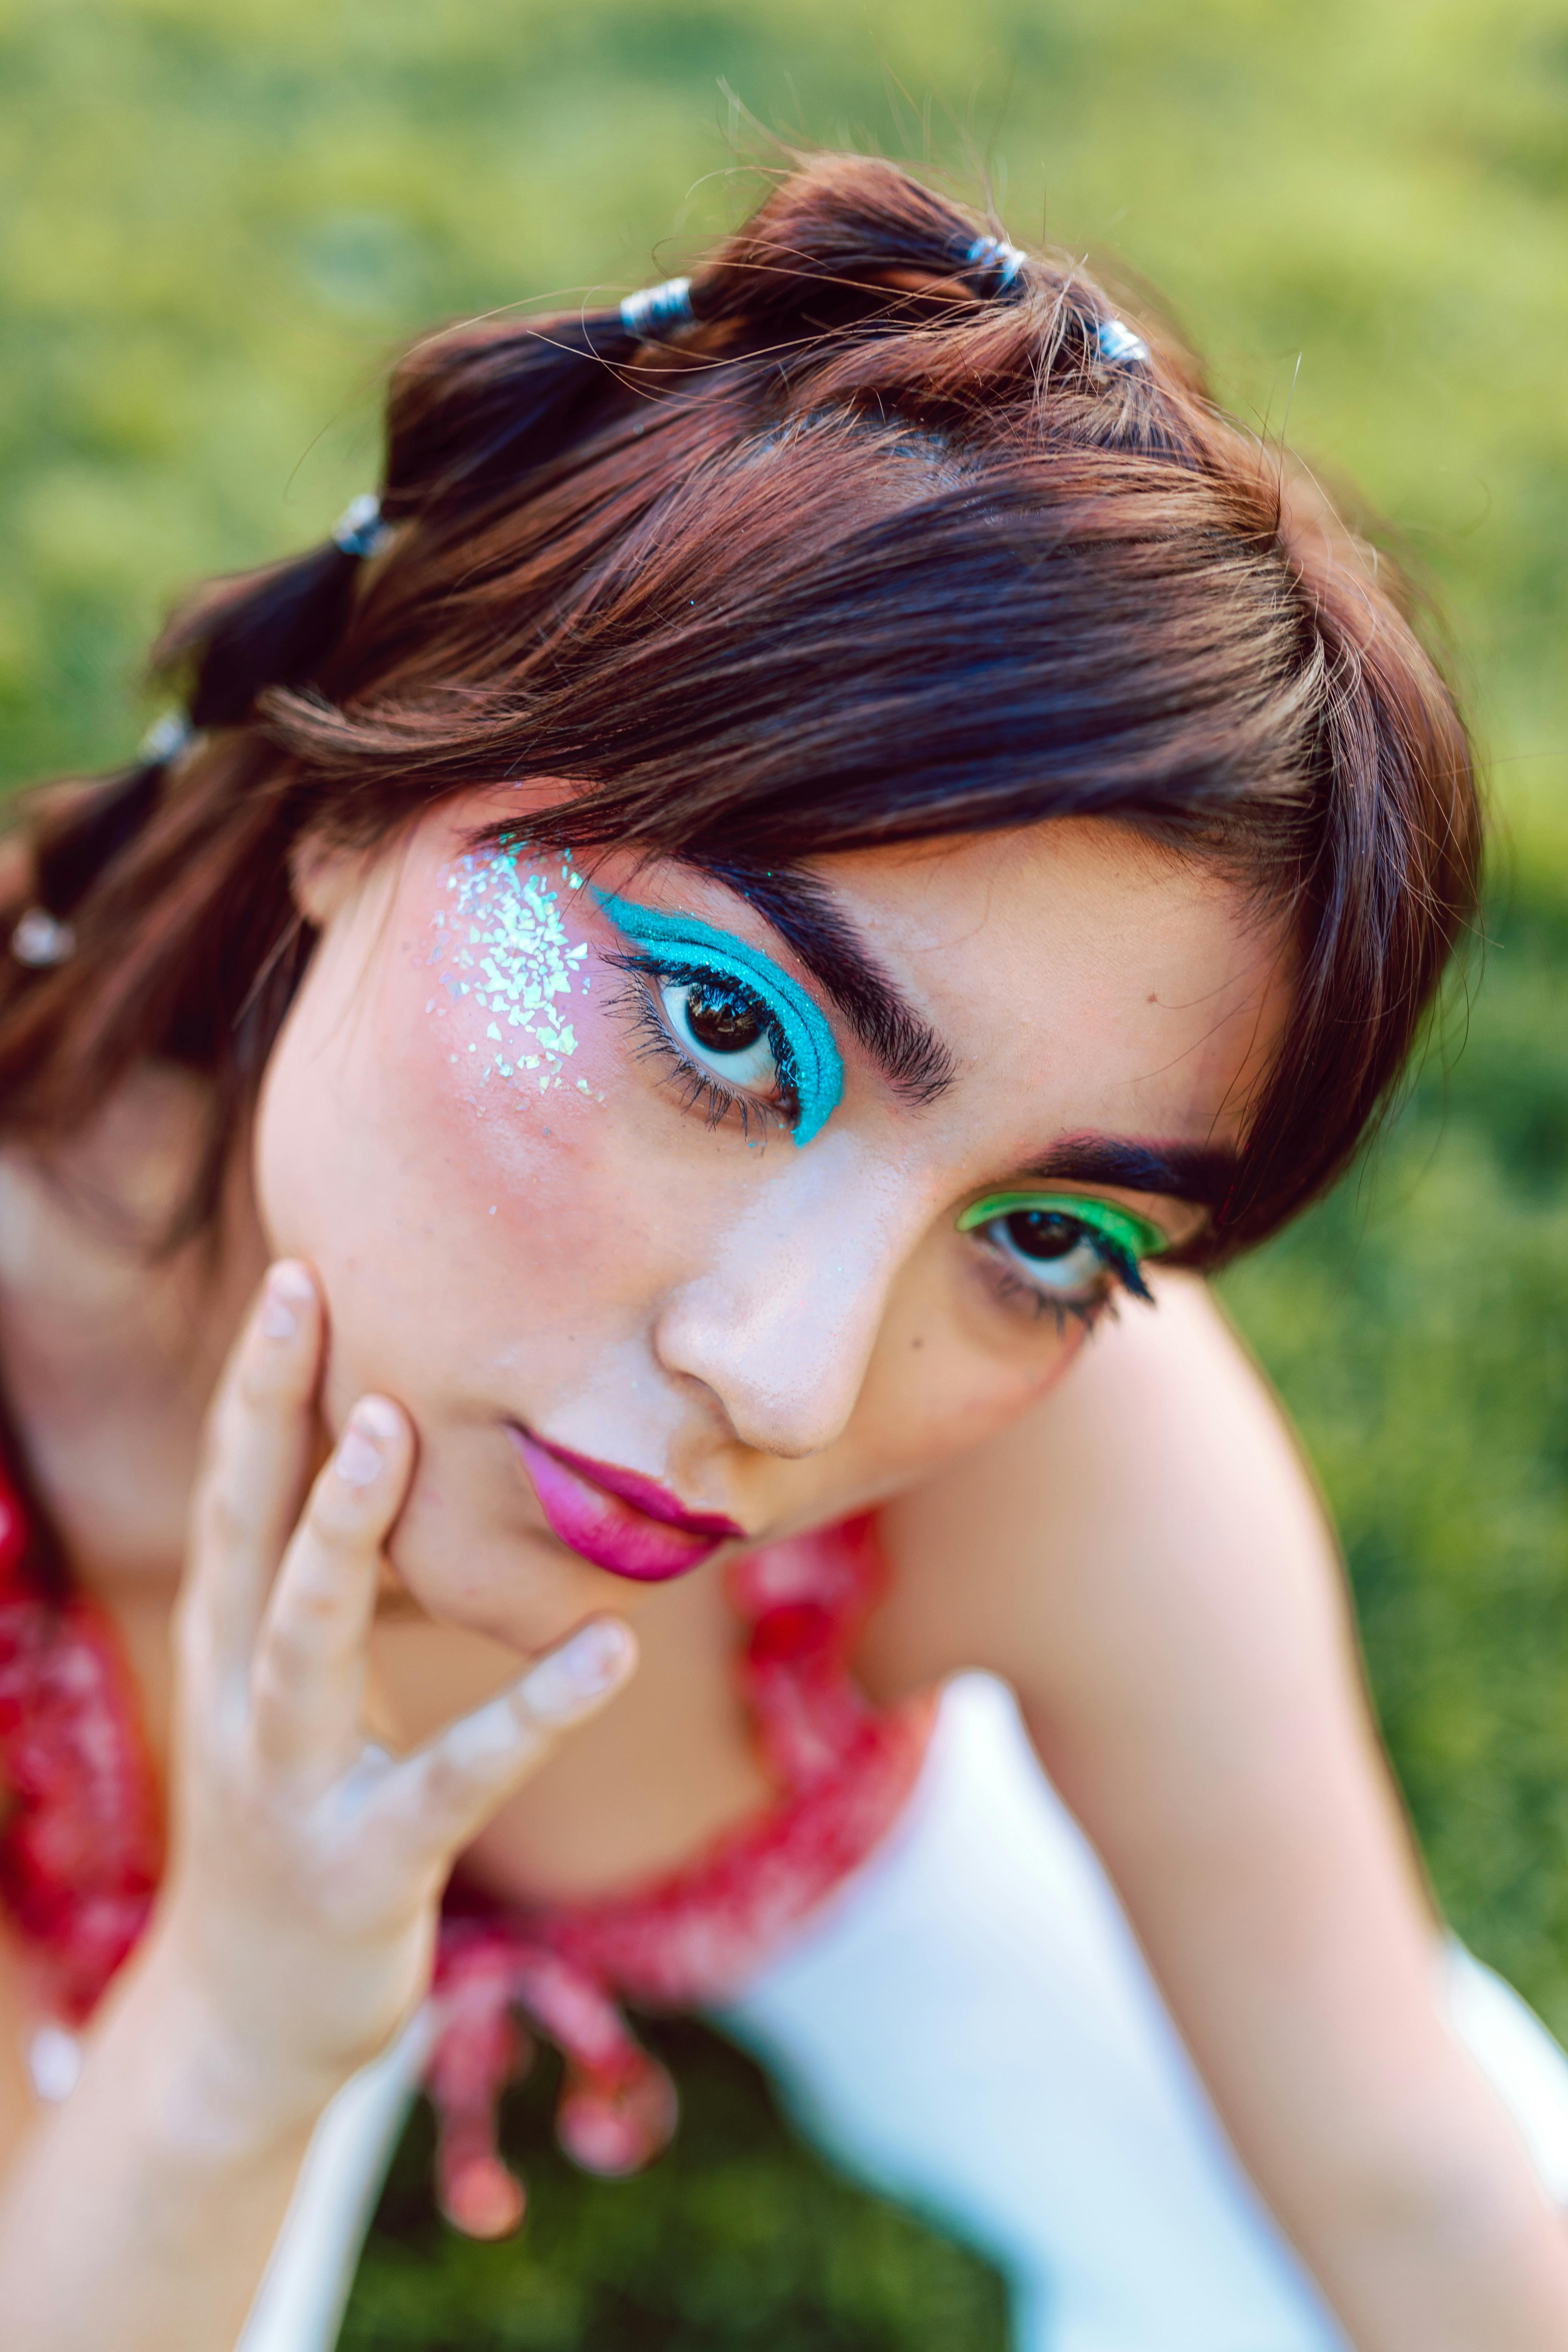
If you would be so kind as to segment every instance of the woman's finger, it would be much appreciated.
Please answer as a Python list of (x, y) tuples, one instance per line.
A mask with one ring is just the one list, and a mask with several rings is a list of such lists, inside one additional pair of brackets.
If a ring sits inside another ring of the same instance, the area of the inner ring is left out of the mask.
[(316, 1285), (307, 1266), (287, 1259), (271, 1266), (224, 1375), (209, 1423), (205, 1460), (194, 1499), (191, 1579), (186, 1596), (186, 1626), (202, 1639), (219, 1672), (237, 1679), (246, 1673), (265, 1599), (298, 1515), (312, 1444), (311, 1409), (320, 1363), (322, 1319)]
[(274, 1587), (256, 1645), (251, 1684), (258, 1749), (271, 1761), (327, 1778), (342, 1770), (359, 1750), (366, 1643), (377, 1591), (383, 1548), (406, 1492), (415, 1450), (406, 1415), (388, 1399), (372, 1396), (356, 1402), (333, 1456), (320, 1473)]
[(443, 1864), (477, 1833), (496, 1809), (543, 1759), (568, 1730), (592, 1715), (626, 1681), (637, 1664), (637, 1644), (629, 1626), (617, 1618), (602, 1618), (582, 1626), (510, 1689), (458, 1721), (389, 1772), (370, 1806), (403, 1827), (415, 1857), (428, 1864)]

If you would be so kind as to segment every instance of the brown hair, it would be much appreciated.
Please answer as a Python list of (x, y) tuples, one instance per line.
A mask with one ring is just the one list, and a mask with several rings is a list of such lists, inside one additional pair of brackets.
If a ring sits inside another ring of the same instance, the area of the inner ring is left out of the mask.
[(76, 953), (58, 968), (0, 972), (0, 1098), (8, 1132), (43, 1141), (77, 1127), (139, 1058), (173, 1055), (213, 1078), (213, 1148), (196, 1216), (211, 1214), (223, 1153), (256, 1084), (311, 944), (290, 904), (289, 853), (306, 832), (371, 845), (445, 794), (512, 777), (560, 776), (574, 787), (542, 833), (569, 846), (625, 840), (736, 874), (856, 847), (1097, 814), (1224, 864), (1290, 919), (1296, 977), (1287, 1030), (1251, 1114), (1239, 1179), (1195, 1254), (1209, 1263), (1271, 1232), (1341, 1171), (1397, 1076), (1475, 895), (1479, 829), (1466, 733), (1390, 576), (1288, 461), (1222, 415), (1171, 334), (1121, 326), (1099, 286), (1061, 257), (1019, 257), (963, 212), (886, 163), (826, 156), (789, 173), (692, 282), (687, 321), (657, 337), (611, 311), (462, 325), (416, 344), (393, 378), (382, 508), (393, 539), (367, 567), (335, 546), (210, 588), (171, 625), (157, 657), (188, 675), (195, 743), (179, 758), (42, 804), (34, 830), (36, 897), (76, 929)]

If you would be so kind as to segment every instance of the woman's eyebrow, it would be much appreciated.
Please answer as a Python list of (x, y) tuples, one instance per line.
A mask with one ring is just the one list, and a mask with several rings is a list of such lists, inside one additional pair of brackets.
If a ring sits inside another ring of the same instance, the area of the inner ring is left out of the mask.
[[(816, 876), (793, 866), (766, 867), (745, 861), (698, 855), (685, 861), (748, 901), (788, 946), (841, 1010), (900, 1093), (919, 1105), (932, 1102), (952, 1083), (956, 1068), (952, 1053), (859, 940), (829, 890)], [(1234, 1149), (1081, 1135), (1064, 1139), (1023, 1173), (1037, 1180), (1095, 1182), (1218, 1210), (1231, 1194), (1241, 1159)]]
[(1215, 1209), (1222, 1207), (1233, 1189), (1240, 1166), (1240, 1154), (1232, 1148), (1133, 1141), (1098, 1136), (1079, 1136), (1064, 1139), (1025, 1172), (1029, 1178), (1100, 1183)]
[(863, 1045), (880, 1064), (898, 1093), (919, 1106), (933, 1102), (952, 1082), (956, 1068), (951, 1050), (910, 1003), (857, 936), (829, 889), (815, 876), (794, 866), (765, 867), (747, 862), (694, 855), (685, 861), (742, 898), (765, 919), (843, 1013)]

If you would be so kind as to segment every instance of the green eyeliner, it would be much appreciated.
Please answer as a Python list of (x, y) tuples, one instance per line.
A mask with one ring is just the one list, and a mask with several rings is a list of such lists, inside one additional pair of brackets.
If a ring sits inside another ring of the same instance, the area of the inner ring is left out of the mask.
[(1167, 1237), (1151, 1223), (1115, 1204), (1081, 1195), (1036, 1191), (1009, 1191), (986, 1196), (961, 1213), (957, 1220), (958, 1231), (969, 1232), (1009, 1215), (1032, 1212), (1068, 1215), (1100, 1234), (1134, 1264), (1160, 1254), (1170, 1245)]

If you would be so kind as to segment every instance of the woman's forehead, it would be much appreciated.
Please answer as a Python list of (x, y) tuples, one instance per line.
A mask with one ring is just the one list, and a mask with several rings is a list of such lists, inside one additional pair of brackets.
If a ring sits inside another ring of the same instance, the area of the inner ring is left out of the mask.
[(858, 928), (918, 967), (927, 986), (955, 999), (967, 990), (1003, 991), (1019, 1017), (1058, 1014), (1065, 986), (1083, 1000), (1121, 998), (1144, 982), (1165, 1002), (1242, 987), (1256, 996), (1283, 958), (1284, 925), (1261, 912), (1253, 895), (1210, 865), (1108, 821), (1075, 817), (1007, 832), (860, 851), (815, 861), (810, 871)]
[(1078, 1111), (1115, 1131), (1192, 1139), (1237, 1135), (1289, 1010), (1285, 927), (1264, 919), (1247, 891), (1207, 866), (1100, 820), (1064, 820), (1014, 832), (819, 860), (815, 870), (875, 955), (895, 973), (959, 1071), (983, 1069), (1044, 1107), (1070, 1092)]

